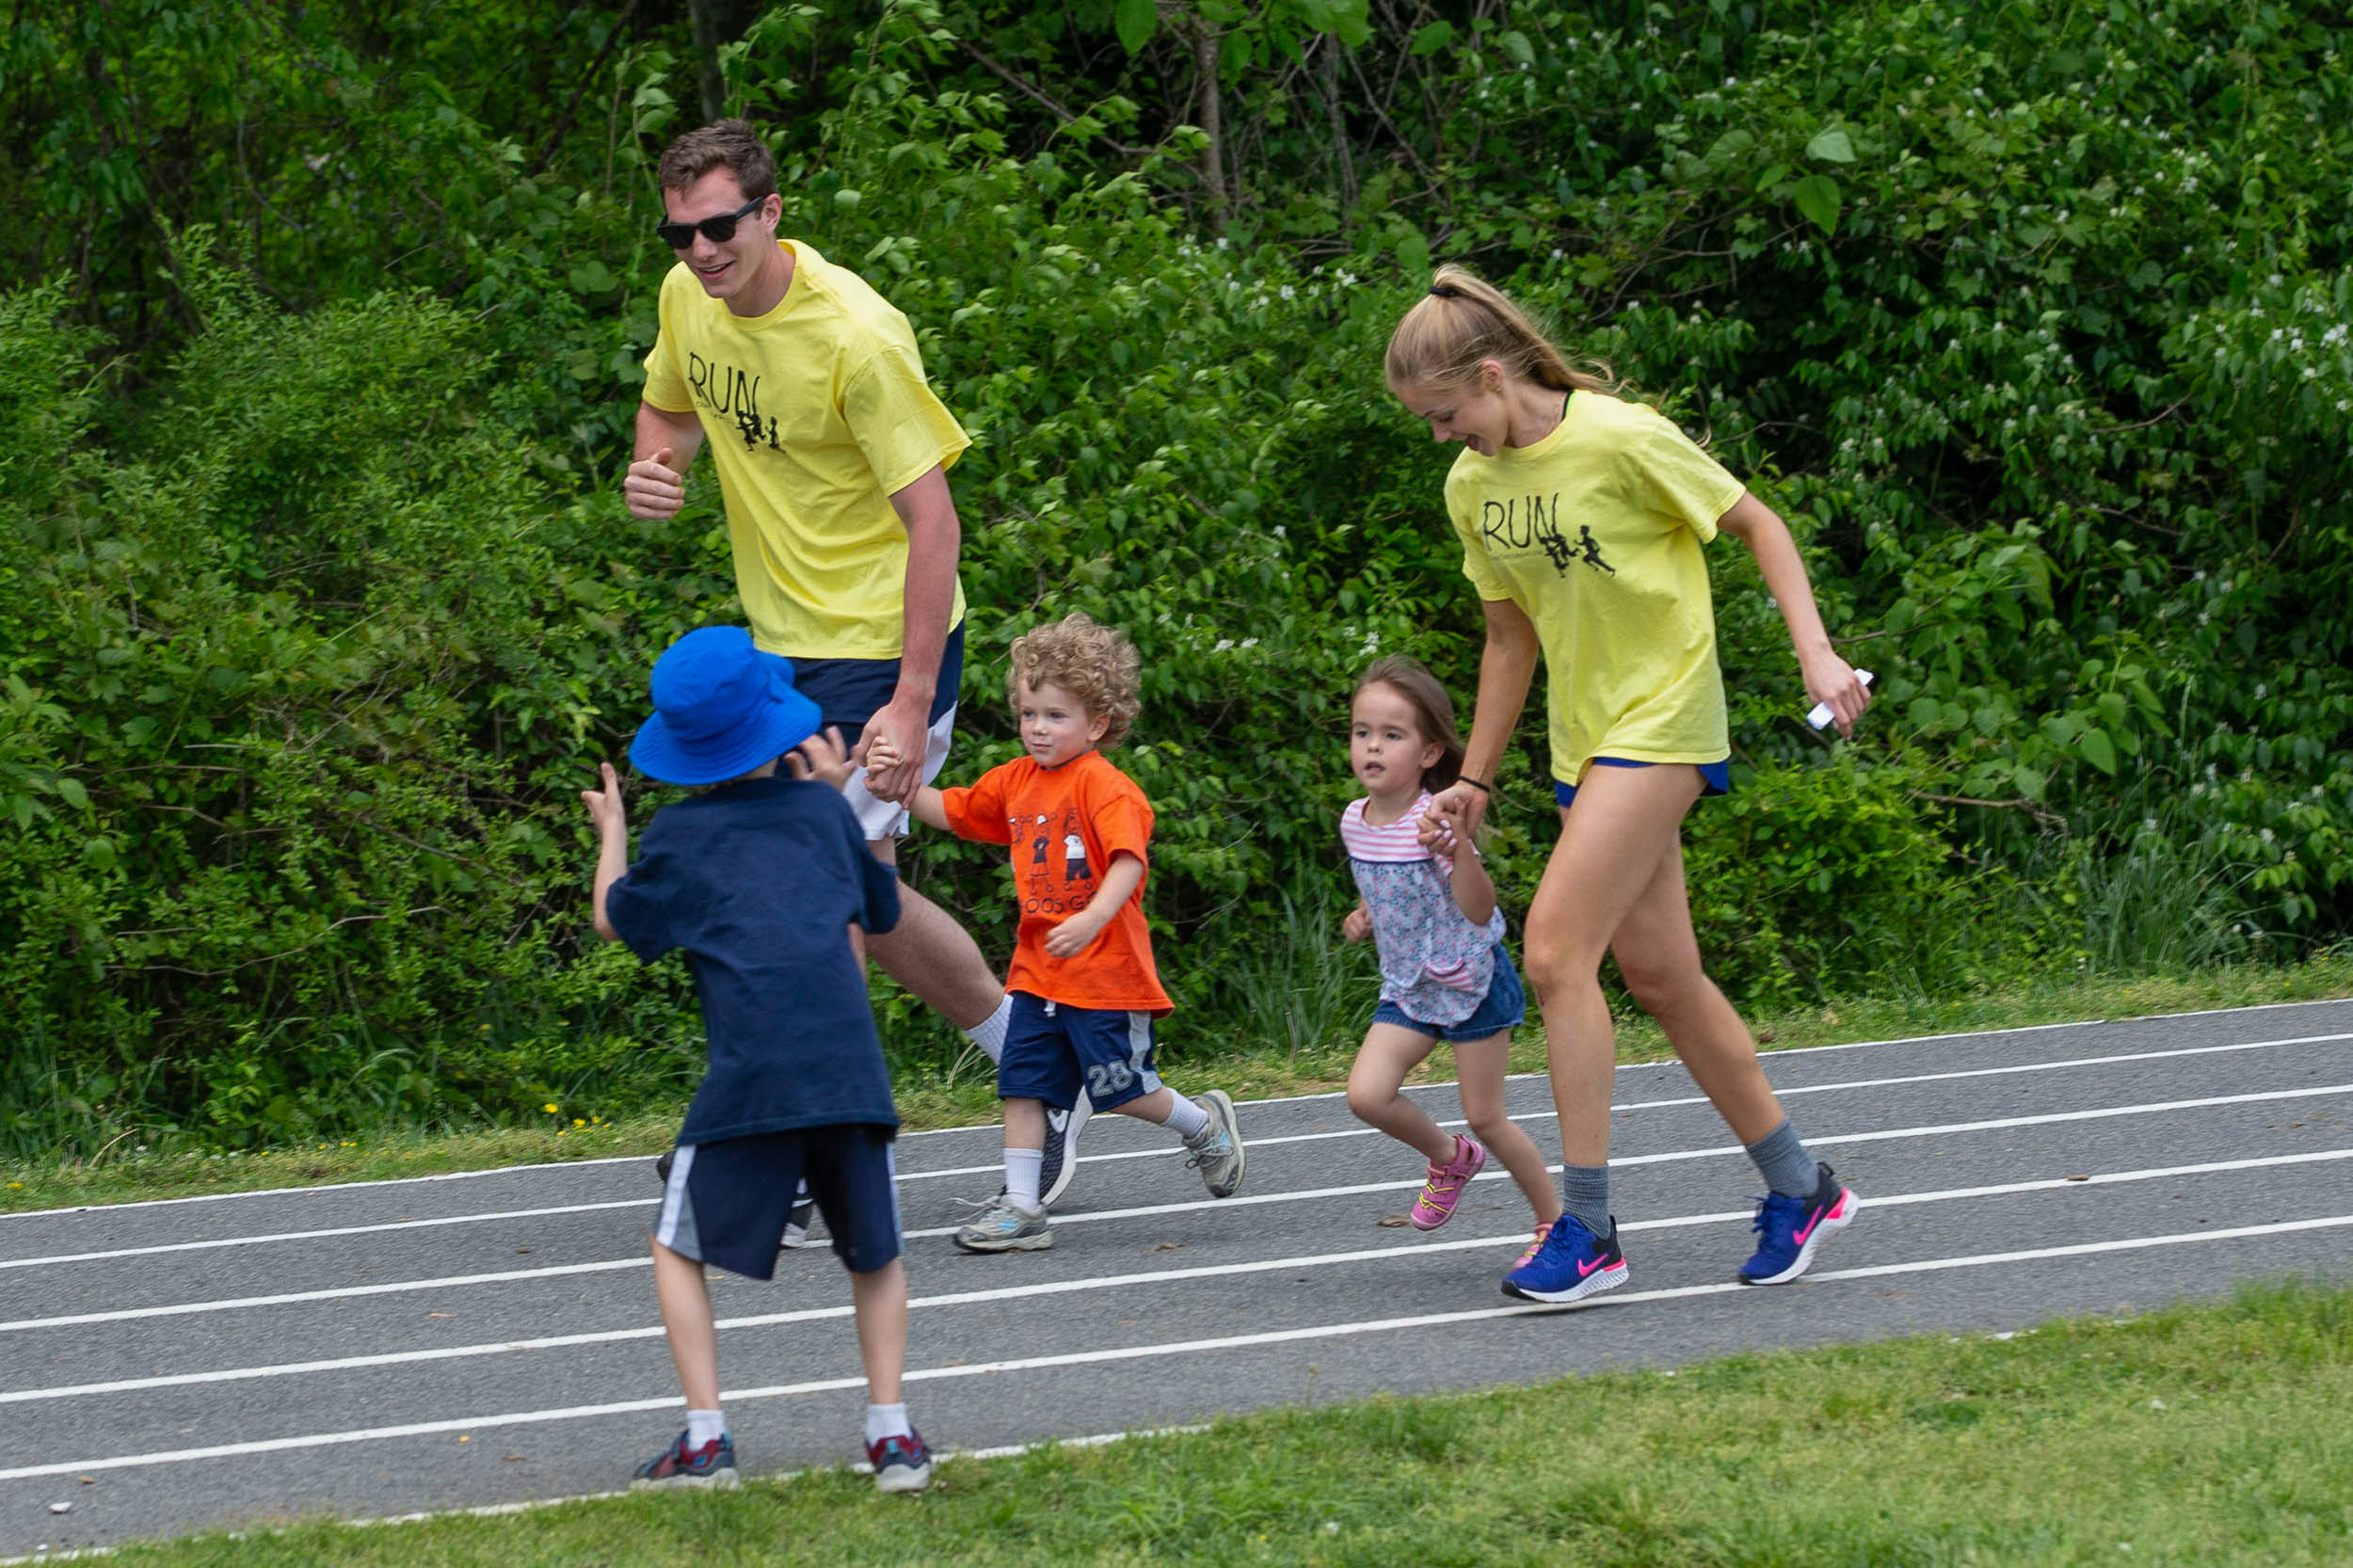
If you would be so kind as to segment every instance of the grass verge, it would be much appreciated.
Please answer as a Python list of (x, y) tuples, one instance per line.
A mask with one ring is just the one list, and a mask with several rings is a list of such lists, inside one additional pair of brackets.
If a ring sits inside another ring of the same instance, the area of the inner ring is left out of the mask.
[[(559, 1112), (547, 1127), (486, 1128), (445, 1133), (402, 1130), (344, 1142), (238, 1154), (116, 1152), (93, 1161), (0, 1163), (0, 1212), (334, 1182), (378, 1180), (537, 1162), (653, 1154), (667, 1146), (678, 1126), (675, 1111), (571, 1128)], [(1767, 1050), (2099, 1018), (2114, 1018), (2353, 996), (2353, 955), (2331, 953), (2291, 968), (2217, 968), (2186, 977), (2118, 980), (2063, 977), (1965, 999), (1858, 998), (1751, 1020)], [(1188, 1057), (1181, 1026), (1167, 1031), (1161, 1064), (1179, 1082), (1227, 1088), (1238, 1099), (1321, 1092), (1343, 1085), (1355, 1043), (1336, 1041), (1319, 1048), (1241, 1050)], [(953, 1081), (927, 1079), (897, 1084), (898, 1108), (908, 1129), (983, 1122), (995, 1116), (993, 1080), (987, 1073), (965, 1070)], [(1636, 1013), (1620, 1019), (1618, 1046), (1622, 1061), (1649, 1061), (1669, 1054), (1665, 1041), (1648, 1016)], [(1542, 1030), (1532, 1024), (1514, 1036), (1513, 1070), (1541, 1071), (1545, 1059)], [(1441, 1049), (1418, 1075), (1423, 1080), (1451, 1076), (1451, 1055)]]
[(1573, 1562), (1586, 1568), (1815, 1565), (2323, 1565), (2353, 1558), (2353, 1289), (2293, 1283), (2244, 1288), (2233, 1301), (2122, 1320), (2075, 1319), (2013, 1336), (1916, 1339), (1731, 1358), (1672, 1370), (1609, 1373), (1489, 1394), (1396, 1398), (1229, 1418), (1208, 1431), (946, 1464), (928, 1496), (887, 1499), (846, 1470), (755, 1481), (734, 1495), (645, 1496), (379, 1528), (319, 1523), (244, 1539), (217, 1536), (126, 1549), (126, 1566), (461, 1565), (903, 1564), (1298, 1563), (1330, 1568)]

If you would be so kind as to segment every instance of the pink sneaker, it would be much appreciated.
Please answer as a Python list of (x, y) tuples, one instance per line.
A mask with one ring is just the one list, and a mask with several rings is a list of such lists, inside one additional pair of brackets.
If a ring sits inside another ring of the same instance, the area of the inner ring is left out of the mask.
[(1408, 1217), (1413, 1227), (1422, 1230), (1434, 1230), (1449, 1220), (1467, 1183), (1483, 1168), (1488, 1153), (1476, 1140), (1465, 1135), (1457, 1135), (1453, 1159), (1445, 1164), (1430, 1163), (1426, 1182)]
[(1553, 1225), (1553, 1222), (1542, 1222), (1535, 1226), (1530, 1243), (1513, 1265), (1513, 1271), (1526, 1267), (1542, 1249)]

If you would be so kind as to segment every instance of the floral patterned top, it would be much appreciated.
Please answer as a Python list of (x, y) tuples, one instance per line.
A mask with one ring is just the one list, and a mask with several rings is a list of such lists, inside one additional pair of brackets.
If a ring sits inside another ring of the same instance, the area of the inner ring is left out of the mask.
[(1339, 827), (1359, 891), (1370, 919), (1383, 979), (1381, 998), (1418, 1022), (1449, 1026), (1469, 1017), (1484, 998), (1493, 979), (1495, 949), (1504, 935), (1505, 921), (1499, 906), (1483, 924), (1473, 923), (1462, 911), (1452, 893), (1449, 861), (1421, 847), (1417, 830), (1433, 797), (1425, 791), (1396, 823), (1376, 826), (1365, 823), (1366, 798), (1353, 801), (1344, 810)]

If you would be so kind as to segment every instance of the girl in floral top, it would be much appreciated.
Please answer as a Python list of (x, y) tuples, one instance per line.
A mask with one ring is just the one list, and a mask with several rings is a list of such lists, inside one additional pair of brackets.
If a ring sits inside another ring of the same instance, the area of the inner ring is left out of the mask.
[[(1422, 847), (1419, 827), (1433, 790), (1444, 790), (1458, 778), (1464, 755), (1449, 697), (1432, 673), (1413, 659), (1386, 657), (1364, 673), (1352, 700), (1351, 767), (1368, 792), (1344, 809), (1340, 829), (1361, 898), (1342, 925), (1348, 940), (1374, 939), (1382, 971), (1381, 1000), (1350, 1075), (1348, 1107), (1360, 1119), (1423, 1154), (1429, 1176), (1409, 1218), (1415, 1228), (1433, 1230), (1450, 1218), (1467, 1183), (1492, 1157), (1500, 1159), (1535, 1210), (1534, 1252), (1561, 1212), (1561, 1201), (1534, 1142), (1505, 1114), (1504, 1087), (1511, 1031), (1525, 1016), (1525, 991), (1501, 941), (1504, 924), (1491, 879), (1466, 837), (1439, 853)], [(1449, 1133), (1400, 1090), (1407, 1074), (1428, 1058), (1440, 1038), (1452, 1043), (1467, 1134)]]

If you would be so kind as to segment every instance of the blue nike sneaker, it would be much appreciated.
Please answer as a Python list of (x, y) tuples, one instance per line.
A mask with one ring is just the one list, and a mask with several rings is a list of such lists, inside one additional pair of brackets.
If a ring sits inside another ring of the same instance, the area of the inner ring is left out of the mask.
[(1774, 1193), (1763, 1199), (1752, 1228), (1761, 1236), (1756, 1251), (1736, 1276), (1745, 1285), (1770, 1286), (1793, 1281), (1806, 1272), (1819, 1244), (1850, 1223), (1861, 1203), (1857, 1194), (1838, 1182), (1829, 1165), (1821, 1163), (1815, 1193), (1803, 1199)]
[(1535, 1302), (1557, 1304), (1573, 1303), (1625, 1284), (1629, 1272), (1618, 1241), (1617, 1226), (1613, 1217), (1609, 1235), (1600, 1238), (1574, 1215), (1563, 1214), (1529, 1256), (1508, 1274), (1500, 1286), (1505, 1294)]

